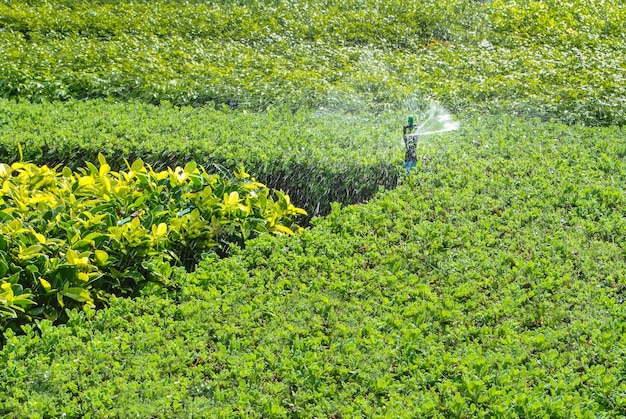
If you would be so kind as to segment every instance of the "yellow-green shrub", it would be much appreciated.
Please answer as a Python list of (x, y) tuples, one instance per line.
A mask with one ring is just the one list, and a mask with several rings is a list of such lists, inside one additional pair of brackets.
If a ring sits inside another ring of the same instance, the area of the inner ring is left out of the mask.
[(147, 282), (168, 283), (174, 266), (183, 266), (191, 270), (203, 252), (214, 252), (224, 257), (232, 245), (243, 246), (246, 240), (262, 233), (291, 234), (299, 228), (292, 219), (305, 212), (291, 204), (288, 196), (278, 191), (271, 192), (267, 187), (251, 178), (242, 168), (232, 175), (211, 174), (191, 161), (183, 167), (156, 172), (140, 160), (128, 165), (128, 171), (113, 172), (104, 157), (99, 155), (99, 168), (90, 163), (76, 171), (26, 163), (0, 164), (0, 303), (0, 328), (41, 317), (57, 319), (65, 308), (80, 305), (96, 306), (106, 304), (109, 294), (131, 294)]

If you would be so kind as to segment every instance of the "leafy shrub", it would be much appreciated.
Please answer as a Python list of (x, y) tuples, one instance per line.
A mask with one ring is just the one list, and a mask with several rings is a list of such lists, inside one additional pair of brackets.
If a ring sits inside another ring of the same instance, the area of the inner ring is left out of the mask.
[[(150, 2), (119, 1), (113, 4), (78, 1), (62, 2), (12, 2), (0, 4), (0, 44), (8, 48), (0, 48), (1, 74), (0, 97), (27, 98), (31, 100), (110, 97), (125, 99), (133, 98), (155, 103), (165, 100), (178, 104), (226, 103), (230, 106), (257, 109), (280, 103), (294, 108), (318, 103), (325, 98), (334, 82), (341, 79), (348, 81), (353, 71), (365, 77), (368, 70), (362, 71), (359, 57), (364, 47), (393, 51), (414, 50), (434, 36), (450, 38), (457, 28), (450, 27), (459, 15), (457, 8), (431, 0), (417, 4), (394, 1), (348, 1), (338, 4), (317, 0), (304, 5), (287, 1), (226, 3), (220, 2), (175, 2), (159, 0)], [(474, 3), (465, 0), (466, 7)], [(464, 27), (463, 21), (454, 25)]]
[(173, 266), (183, 266), (191, 270), (202, 253), (211, 252), (225, 256), (232, 246), (244, 247), (246, 241), (263, 233), (292, 234), (297, 227), (293, 218), (305, 212), (291, 204), (288, 196), (279, 191), (273, 192), (253, 179), (242, 169), (231, 178), (209, 173), (192, 161), (183, 167), (156, 172), (140, 160), (128, 165), (128, 171), (113, 172), (101, 154), (99, 168), (90, 163), (75, 172), (26, 163), (0, 164), (0, 218), (0, 274), (2, 289), (0, 296), (0, 328), (41, 317), (53, 320), (64, 313), (63, 308), (81, 305), (96, 306), (106, 304), (111, 294), (133, 294), (147, 282), (169, 284)]

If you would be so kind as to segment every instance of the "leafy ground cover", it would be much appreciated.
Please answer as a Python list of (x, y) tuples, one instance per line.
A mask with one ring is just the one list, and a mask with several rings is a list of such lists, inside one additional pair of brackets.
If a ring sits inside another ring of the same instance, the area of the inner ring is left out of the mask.
[(359, 95), (370, 109), (384, 109), (417, 94), (440, 101), (455, 112), (473, 108), (501, 111), (596, 125), (623, 124), (625, 117), (623, 63), (625, 11), (621, 0), (577, 0), (569, 2), (522, 0), (470, 1), (424, 1), (407, 3), (395, 0), (330, 2), (321, 0), (304, 3), (288, 1), (202, 2), (157, 1), (145, 2), (27, 1), (3, 1), (0, 6), (0, 96), (33, 100), (109, 97), (159, 103), (166, 100), (176, 104), (226, 104), (230, 107), (261, 109), (276, 105), (298, 109), (303, 106), (314, 107)]
[(14, 416), (88, 416), (336, 417), (369, 416), (402, 417), (408, 412), (419, 417), (624, 417), (626, 332), (623, 194), (626, 149), (620, 128), (594, 129), (504, 117), (464, 119), (463, 130), (422, 146), (417, 170), (396, 190), (382, 193), (368, 204), (335, 209), (298, 237), (261, 237), (227, 260), (206, 258), (175, 295), (146, 294), (134, 300), (114, 298), (110, 310), (71, 314), (68, 325), (53, 328), (45, 320), (25, 336), (10, 336), (1, 353), (0, 391), (7, 396), (0, 404), (0, 412)]

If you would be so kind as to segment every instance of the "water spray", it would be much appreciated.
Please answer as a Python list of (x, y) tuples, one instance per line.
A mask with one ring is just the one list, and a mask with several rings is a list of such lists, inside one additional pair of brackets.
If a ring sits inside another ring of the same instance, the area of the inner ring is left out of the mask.
[(408, 116), (408, 123), (403, 128), (403, 136), (406, 149), (405, 161), (404, 165), (408, 175), (412, 168), (416, 166), (417, 160), (416, 148), (420, 139), (428, 135), (433, 134), (446, 132), (458, 129), (460, 124), (452, 119), (451, 115), (442, 108), (437, 106), (431, 106), (428, 118), (419, 126), (415, 126), (415, 121), (413, 116)]

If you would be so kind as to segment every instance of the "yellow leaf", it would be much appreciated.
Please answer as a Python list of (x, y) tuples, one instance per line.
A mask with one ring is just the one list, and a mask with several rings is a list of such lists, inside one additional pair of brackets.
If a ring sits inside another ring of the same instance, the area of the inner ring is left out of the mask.
[(100, 250), (95, 250), (94, 252), (95, 260), (98, 265), (104, 265), (108, 259), (109, 258), (108, 254), (104, 251)]
[(107, 163), (105, 158), (102, 153), (98, 153), (98, 155), (97, 157), (99, 162), (101, 166), (107, 165)]
[(33, 258), (41, 255), (42, 246), (40, 245), (32, 245), (26, 248), (24, 248), (21, 244), (19, 247), (19, 252), (18, 257), (21, 259), (25, 260)]
[(237, 208), (246, 213), (246, 215), (250, 213), (250, 209), (251, 209), (249, 202), (247, 202), (247, 205), (239, 204), (238, 203)]
[(237, 203), (239, 199), (238, 191), (234, 191), (229, 194), (224, 194), (224, 199), (226, 206), (231, 206)]
[(78, 257), (77, 252), (72, 249), (68, 249), (68, 250), (66, 253), (66, 259), (69, 264), (75, 264), (75, 261), (77, 258)]
[[(105, 176), (105, 177), (102, 178), (103, 183), (107, 192), (111, 192), (111, 184), (109, 178)], [(105, 196), (105, 200), (109, 200), (111, 199), (107, 197), (109, 196)]]
[(11, 172), (11, 170), (10, 166), (4, 163), (1, 163), (0, 166), (0, 176), (4, 177), (8, 176)]
[(99, 175), (102, 177), (109, 173), (111, 169), (111, 167), (107, 164), (103, 164), (102, 166), (101, 164), (99, 171)]
[(245, 184), (243, 187), (247, 190), (252, 190), (260, 188), (264, 186), (263, 184), (256, 182), (252, 182)]
[(79, 179), (79, 186), (90, 186), (95, 184), (95, 181), (93, 177), (91, 176), (84, 176)]
[(161, 236), (167, 233), (167, 225), (164, 223), (160, 223), (156, 229), (156, 233), (153, 235), (157, 236)]
[(46, 280), (42, 278), (39, 278), (39, 280), (42, 286), (46, 292), (50, 292), (51, 288), (52, 288), (50, 283)]
[(89, 276), (85, 273), (81, 272), (77, 274), (78, 280), (82, 281), (83, 282), (88, 282), (89, 280)]
[(277, 224), (271, 227), (272, 231), (276, 232), (285, 233), (289, 235), (293, 235), (294, 233), (292, 230), (287, 227), (282, 225)]
[(285, 214), (300, 215), (307, 215), (307, 213), (304, 209), (300, 208), (297, 207), (292, 204), (289, 204), (285, 212), (287, 213)]
[(80, 255), (76, 251), (72, 249), (68, 249), (66, 253), (66, 258), (68, 263), (72, 265), (81, 266), (87, 266), (89, 265), (89, 261), (87, 256)]
[(89, 265), (89, 261), (88, 257), (81, 257), (75, 260), (76, 264), (76, 266), (87, 266)]
[(179, 183), (183, 183), (188, 177), (188, 173), (184, 171), (185, 170), (179, 167), (176, 167), (175, 172), (175, 176), (178, 182)]
[(44, 235), (41, 234), (34, 231), (33, 230), (33, 235), (36, 237), (39, 242), (40, 243), (44, 244), (46, 243), (46, 239)]
[(3, 282), (1, 286), (0, 286), (4, 291), (4, 293), (8, 295), (12, 298), (13, 296), (13, 292), (11, 286), (11, 284), (7, 282)]
[(38, 194), (28, 199), (28, 205), (32, 205), (30, 206), (36, 205), (40, 203), (51, 203), (55, 202), (55, 197), (51, 194)]

